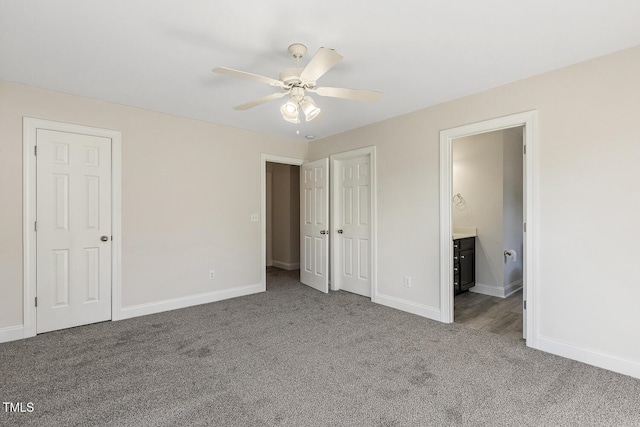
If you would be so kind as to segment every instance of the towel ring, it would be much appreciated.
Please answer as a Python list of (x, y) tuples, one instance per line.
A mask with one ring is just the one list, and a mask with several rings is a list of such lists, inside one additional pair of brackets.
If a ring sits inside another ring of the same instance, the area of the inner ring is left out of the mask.
[(453, 202), (456, 206), (460, 206), (464, 204), (464, 199), (459, 192), (457, 194), (453, 196)]

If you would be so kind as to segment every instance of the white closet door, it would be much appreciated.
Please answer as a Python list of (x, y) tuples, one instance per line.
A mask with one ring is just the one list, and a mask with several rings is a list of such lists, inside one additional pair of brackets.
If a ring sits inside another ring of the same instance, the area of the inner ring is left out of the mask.
[(300, 187), (301, 215), (301, 229), (300, 260), (301, 264), (300, 275), (301, 282), (320, 291), (327, 293), (329, 288), (328, 253), (329, 223), (328, 219), (329, 211), (329, 158), (316, 161), (301, 165)]
[(336, 175), (339, 182), (337, 186), (339, 193), (336, 198), (338, 204), (337, 231), (335, 235), (338, 240), (336, 261), (338, 288), (347, 291), (359, 294), (371, 298), (371, 268), (370, 264), (371, 238), (371, 188), (370, 157), (367, 155), (351, 159), (343, 160), (336, 162), (338, 170)]
[(37, 137), (37, 333), (67, 328), (111, 319), (111, 139), (107, 138), (38, 129)]

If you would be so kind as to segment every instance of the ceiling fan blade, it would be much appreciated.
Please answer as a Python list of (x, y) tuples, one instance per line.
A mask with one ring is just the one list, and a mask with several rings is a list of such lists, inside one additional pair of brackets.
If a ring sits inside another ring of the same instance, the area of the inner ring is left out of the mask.
[(235, 110), (239, 110), (243, 111), (267, 102), (273, 100), (281, 98), (289, 92), (277, 92), (257, 99), (234, 107)]
[(281, 87), (285, 87), (281, 81), (267, 77), (246, 72), (228, 68), (224, 67), (216, 67), (211, 70), (215, 73), (222, 74), (234, 77), (252, 80), (260, 82), (269, 84), (272, 86)]
[(311, 90), (321, 96), (338, 98), (368, 102), (377, 102), (382, 96), (381, 92), (362, 90), (344, 88), (326, 87), (319, 87)]
[(341, 60), (344, 57), (332, 49), (321, 47), (303, 70), (300, 75), (301, 80), (306, 81), (316, 81)]

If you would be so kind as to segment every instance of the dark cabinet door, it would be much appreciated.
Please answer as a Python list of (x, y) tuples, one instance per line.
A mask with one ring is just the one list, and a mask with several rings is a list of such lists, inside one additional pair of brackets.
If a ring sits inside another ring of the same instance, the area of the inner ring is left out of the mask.
[(475, 285), (475, 255), (473, 249), (466, 250), (461, 250), (459, 253), (459, 263), (460, 285), (460, 290), (465, 290)]
[(454, 257), (453, 261), (454, 293), (456, 295), (465, 291), (474, 286), (475, 286), (475, 237), (471, 237), (469, 238), (457, 239), (453, 241), (453, 253)]

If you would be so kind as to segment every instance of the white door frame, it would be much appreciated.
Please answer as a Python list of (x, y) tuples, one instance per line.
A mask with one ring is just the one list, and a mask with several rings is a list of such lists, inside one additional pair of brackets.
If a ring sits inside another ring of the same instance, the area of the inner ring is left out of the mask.
[(300, 166), (307, 161), (299, 158), (286, 157), (277, 155), (273, 155), (265, 153), (261, 153), (261, 176), (260, 180), (261, 184), (261, 210), (260, 214), (261, 230), (261, 287), (260, 291), (266, 291), (266, 210), (266, 166), (267, 162), (277, 163), (298, 166)]
[(335, 267), (337, 263), (338, 246), (337, 231), (334, 226), (337, 222), (339, 215), (339, 210), (340, 206), (338, 202), (340, 194), (339, 187), (338, 171), (336, 167), (338, 161), (364, 156), (370, 156), (370, 197), (371, 221), (370, 238), (371, 246), (370, 250), (371, 286), (371, 302), (377, 302), (377, 292), (377, 191), (376, 168), (376, 146), (370, 146), (362, 148), (335, 154), (330, 156), (330, 185), (331, 191), (330, 197), (331, 223), (330, 242), (331, 247), (330, 254), (330, 280), (331, 290), (338, 290), (337, 269)]
[(526, 225), (524, 264), (524, 278), (526, 285), (526, 294), (522, 296), (526, 302), (526, 325), (527, 346), (537, 348), (538, 316), (537, 308), (538, 246), (537, 230), (538, 230), (538, 176), (537, 153), (539, 144), (538, 137), (537, 111), (534, 110), (440, 131), (440, 297), (441, 321), (447, 323), (453, 322), (454, 309), (452, 261), (453, 257), (452, 228), (452, 145), (453, 139), (520, 126), (524, 126), (524, 144), (526, 151), (524, 162), (525, 171), (524, 182), (524, 221)]
[(36, 185), (36, 163), (35, 148), (37, 140), (37, 130), (42, 129), (110, 138), (111, 142), (112, 169), (111, 174), (112, 198), (112, 268), (111, 281), (112, 290), (111, 313), (112, 320), (119, 320), (121, 316), (121, 164), (121, 132), (117, 131), (26, 117), (23, 117), (23, 278), (23, 338), (36, 336), (36, 313), (35, 300), (37, 287), (36, 274), (37, 270), (36, 257), (36, 247), (37, 243), (34, 225), (37, 218), (36, 205), (37, 190)]

